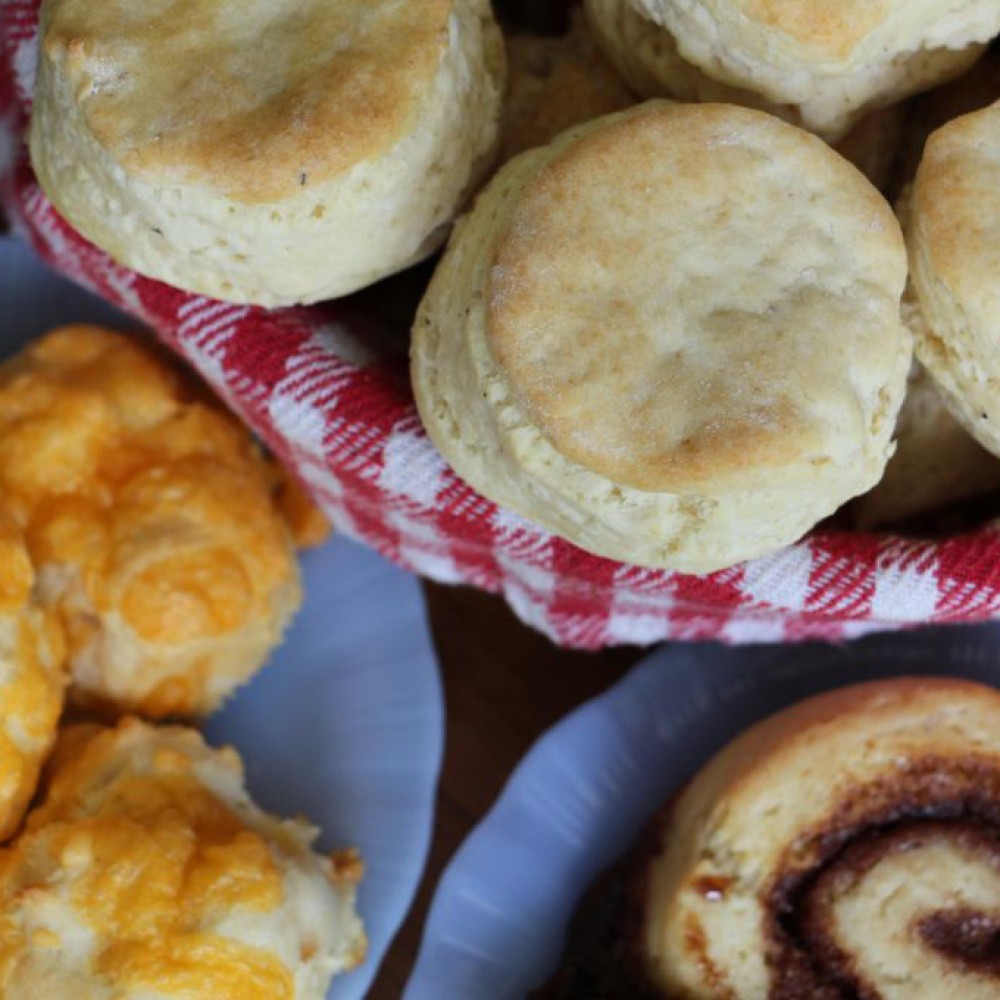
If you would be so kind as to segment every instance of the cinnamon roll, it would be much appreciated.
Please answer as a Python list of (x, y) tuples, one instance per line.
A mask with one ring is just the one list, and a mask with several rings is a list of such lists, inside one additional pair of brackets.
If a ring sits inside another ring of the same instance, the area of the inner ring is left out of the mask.
[(851, 687), (800, 703), (749, 730), (714, 758), (676, 802), (649, 868), (644, 902), (643, 947), (646, 970), (660, 996), (693, 1000), (938, 1000), (1000, 997), (1000, 693), (975, 684), (951, 680), (909, 679)]

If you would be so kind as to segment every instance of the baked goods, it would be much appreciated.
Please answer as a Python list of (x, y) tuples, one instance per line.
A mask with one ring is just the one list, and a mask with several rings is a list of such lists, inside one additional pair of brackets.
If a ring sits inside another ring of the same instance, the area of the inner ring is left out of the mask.
[(728, 106), (649, 103), (566, 132), (547, 148), (522, 154), (500, 171), (458, 227), (417, 315), (412, 346), (412, 375), (418, 406), (428, 432), (457, 473), (483, 494), (592, 552), (633, 563), (698, 573), (719, 569), (790, 543), (849, 498), (870, 488), (882, 474), (910, 360), (910, 343), (899, 316), (906, 264), (898, 223), (875, 190), (823, 142), (764, 113)]
[(895, 182), (892, 200), (896, 200), (906, 186), (912, 183), (919, 165), (927, 139), (942, 126), (954, 119), (992, 104), (1000, 95), (1000, 45), (993, 43), (969, 71), (947, 84), (921, 94), (908, 103), (905, 128), (894, 168)]
[(597, 0), (586, 0), (590, 14), (627, 79), (646, 96), (675, 96), (685, 100), (731, 101), (772, 110), (833, 141), (843, 136), (867, 111), (947, 80), (969, 67), (983, 50), (983, 44), (1000, 32), (1000, 7), (992, 0), (851, 0), (832, 5), (824, 0)]
[(351, 851), (325, 859), (309, 849), (316, 832), (302, 821), (279, 820), (262, 812), (245, 793), (240, 761), (234, 750), (211, 750), (192, 729), (151, 727), (129, 718), (113, 729), (68, 730), (68, 745), (57, 752), (44, 800), (28, 817), (25, 831), (0, 858), (0, 993), (8, 1000), (68, 997), (205, 997), (247, 1000), (322, 1000), (332, 975), (360, 964), (367, 948), (364, 933), (353, 907), (361, 863)]
[(836, 691), (799, 704), (746, 731), (714, 758), (679, 797), (664, 826), (660, 850), (651, 863), (645, 902), (644, 960), (660, 994), (697, 1000), (779, 998), (905, 1000), (996, 997), (995, 939), (1000, 901), (996, 830), (1000, 815), (1000, 697), (995, 690), (957, 680), (911, 679), (873, 683)]
[(115, 711), (134, 710), (150, 716), (208, 713), (257, 670), (280, 638), (301, 600), (295, 547), (272, 499), (270, 472), (248, 432), (148, 349), (120, 334), (93, 327), (67, 327), (43, 337), (0, 367), (0, 490), (16, 523), (22, 527), (37, 575), (37, 590), (43, 605), (56, 613), (65, 628), (74, 700)]
[(952, 413), (987, 450), (1000, 455), (1000, 401), (995, 386), (1000, 373), (1000, 354), (995, 346), (1000, 338), (1000, 283), (996, 279), (1000, 245), (1000, 171), (996, 159), (1000, 129), (1000, 103), (951, 121), (928, 139), (905, 211), (911, 275), (925, 323), (916, 340), (917, 355), (936, 381)]
[(33, 593), (35, 577), (21, 533), (0, 504), (0, 840), (7, 838), (18, 828), (34, 792), (42, 765), (55, 740), (57, 725), (62, 707), (65, 681), (62, 669), (62, 636), (52, 616), (39, 607)]
[(886, 468), (883, 478), (870, 492), (857, 500), (853, 506), (853, 522), (858, 528), (866, 529), (895, 524), (905, 519), (935, 511), (1000, 490), (1000, 461), (986, 452), (951, 414), (933, 380), (916, 360), (912, 366), (905, 399), (897, 420), (895, 439), (896, 449)]
[(905, 104), (897, 104), (869, 112), (840, 139), (833, 143), (833, 148), (846, 159), (852, 163), (878, 188), (884, 192), (889, 190), (896, 174), (899, 149), (905, 134), (907, 118), (907, 108)]
[[(682, 101), (731, 103), (767, 111), (801, 127), (804, 123), (800, 109), (792, 104), (776, 103), (751, 90), (726, 84), (698, 70), (683, 58), (672, 35), (665, 29), (647, 19), (627, 0), (585, 0), (588, 17), (608, 56), (622, 75), (637, 92), (647, 97), (668, 96)], [(878, 109), (852, 121), (851, 128), (835, 137), (835, 148), (858, 167), (880, 189), (887, 180), (903, 131), (904, 111), (900, 104)]]
[(600, 50), (581, 12), (577, 12), (572, 18), (568, 32), (560, 37), (513, 34), (507, 37), (508, 87), (501, 119), (499, 161), (504, 162), (524, 150), (546, 144), (567, 128), (600, 116), (624, 109), (636, 103), (636, 97)]
[(126, 266), (178, 287), (219, 298), (272, 306), (344, 295), (431, 254), (445, 237), (445, 228), (489, 161), (496, 135), (504, 73), (502, 41), (487, 0), (310, 0), (298, 4), (189, 2), (48, 0), (42, 6), (40, 56), (31, 127), (31, 157), (39, 181), (59, 212), (79, 231)]

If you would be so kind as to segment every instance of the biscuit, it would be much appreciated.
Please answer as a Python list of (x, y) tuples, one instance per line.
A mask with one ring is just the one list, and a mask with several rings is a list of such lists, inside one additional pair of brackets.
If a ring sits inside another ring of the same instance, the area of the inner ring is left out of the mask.
[(663, 996), (739, 1000), (849, 997), (985, 1000), (997, 996), (997, 964), (981, 960), (986, 932), (995, 933), (1000, 894), (996, 844), (1000, 812), (1000, 695), (993, 689), (953, 679), (917, 678), (882, 681), (829, 692), (787, 709), (742, 733), (700, 771), (667, 814), (645, 882), (643, 951), (649, 973)]
[(907, 394), (897, 420), (895, 435), (896, 449), (879, 484), (867, 494), (857, 500), (853, 507), (853, 521), (858, 528), (867, 529), (889, 525), (920, 514), (941, 510), (957, 503), (1000, 490), (1000, 461), (983, 449), (951, 414), (933, 380), (918, 362), (914, 362), (908, 382)]
[(996, 392), (1000, 373), (1000, 283), (997, 278), (1000, 261), (1000, 168), (996, 154), (1000, 147), (1000, 103), (954, 120), (930, 135), (910, 194), (901, 209), (906, 225), (912, 280), (925, 323), (917, 330), (916, 353), (935, 380), (951, 412), (988, 451), (1000, 455), (1000, 395)]
[(912, 353), (899, 314), (907, 263), (899, 227), (887, 204), (859, 173), (817, 138), (760, 112), (728, 106), (652, 102), (565, 132), (551, 146), (520, 155), (501, 170), (457, 229), (416, 316), (411, 377), (426, 430), (457, 473), (482, 494), (594, 553), (637, 564), (706, 573), (773, 550), (794, 540), (852, 496), (871, 488), (883, 471)]
[(823, 0), (684, 0), (585, 0), (591, 17), (629, 82), (646, 96), (674, 96), (684, 100), (725, 101), (766, 109), (836, 142), (870, 109), (885, 106), (918, 91), (950, 79), (968, 68), (983, 51), (984, 43), (1000, 32), (1000, 9), (993, 0), (958, 0), (913, 2), (909, 0), (853, 1), (831, 5)]
[(366, 951), (365, 934), (353, 907), (362, 863), (350, 852), (326, 859), (310, 850), (317, 832), (302, 820), (280, 820), (261, 811), (246, 793), (239, 756), (231, 749), (211, 750), (196, 731), (177, 727), (155, 728), (128, 718), (115, 729), (68, 731), (68, 747), (57, 752), (45, 797), (0, 863), (0, 993), (8, 1000), (71, 997), (230, 997), (242, 1000), (323, 1000), (332, 976), (360, 964)]
[(278, 642), (301, 600), (297, 558), (289, 531), (274, 503), (272, 474), (248, 432), (150, 351), (123, 335), (92, 327), (69, 327), (49, 334), (0, 367), (0, 493), (24, 533), (37, 576), (37, 594), (65, 627), (74, 701), (113, 711), (137, 711), (153, 717), (209, 713), (258, 669)]
[(501, 121), (500, 163), (527, 149), (545, 145), (568, 127), (629, 107), (637, 102), (637, 98), (599, 48), (581, 12), (576, 12), (565, 35), (555, 37), (514, 34), (507, 37), (508, 86)]
[(62, 665), (64, 652), (61, 632), (53, 617), (40, 606), (35, 596), (35, 575), (21, 532), (5, 510), (0, 506), (0, 707), (0, 840), (5, 840), (16, 831), (34, 794), (41, 767), (55, 740), (58, 721), (62, 709), (65, 683)]
[(905, 125), (896, 163), (893, 170), (896, 182), (894, 195), (898, 196), (906, 186), (912, 183), (921, 159), (926, 141), (932, 133), (955, 118), (986, 107), (1000, 97), (1000, 46), (993, 44), (970, 70), (949, 83), (922, 94), (908, 103)]
[(40, 57), (31, 128), (31, 156), (38, 180), (58, 210), (75, 228), (122, 264), (178, 287), (217, 298), (275, 306), (340, 296), (376, 281), (430, 254), (443, 241), (447, 225), (489, 162), (496, 137), (504, 75), (503, 40), (486, 0), (353, 0), (229, 5), (206, 1), (46, 0), (42, 7)]

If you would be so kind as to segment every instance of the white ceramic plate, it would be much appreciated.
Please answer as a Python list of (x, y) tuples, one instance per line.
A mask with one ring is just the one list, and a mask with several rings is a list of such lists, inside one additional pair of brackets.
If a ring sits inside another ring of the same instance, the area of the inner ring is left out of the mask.
[(989, 625), (873, 637), (848, 646), (755, 647), (736, 650), (710, 644), (669, 646), (652, 655), (613, 688), (557, 725), (536, 744), (512, 777), (495, 807), (472, 833), (446, 871), (435, 896), (417, 965), (403, 1000), (519, 1000), (546, 981), (558, 964), (567, 926), (586, 886), (630, 846), (655, 811), (712, 753), (753, 722), (811, 694), (866, 679), (903, 674), (953, 674), (1000, 685), (1000, 626)]
[[(418, 585), (414, 579), (367, 550), (347, 540), (337, 539), (303, 557), (306, 601), (285, 642), (266, 669), (210, 721), (206, 731), (212, 743), (234, 743), (245, 760), (250, 791), (263, 806), (284, 815), (303, 814), (322, 829), (321, 847), (358, 846), (368, 866), (358, 900), (370, 939), (369, 959), (361, 969), (334, 981), (329, 1000), (361, 1000), (409, 907), (424, 867), (432, 826), (435, 794), (443, 747), (443, 709), (438, 673)], [(62, 322), (94, 321), (128, 329), (129, 320), (46, 269), (21, 244), (0, 237), (0, 355), (7, 355), (27, 340)]]

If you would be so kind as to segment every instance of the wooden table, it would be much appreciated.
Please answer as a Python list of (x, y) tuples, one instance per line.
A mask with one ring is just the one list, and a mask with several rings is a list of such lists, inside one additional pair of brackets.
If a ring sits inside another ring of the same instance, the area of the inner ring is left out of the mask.
[(442, 672), (447, 724), (445, 756), (436, 806), (434, 835), (428, 865), (413, 908), (389, 952), (369, 996), (371, 1000), (398, 1000), (417, 956), (428, 908), (440, 875), (465, 837), (490, 808), (515, 766), (538, 736), (578, 705), (609, 687), (644, 654), (640, 649), (621, 649), (592, 654), (561, 650), (537, 633), (520, 624), (501, 599), (464, 588), (450, 588), (428, 583), (423, 586)]

